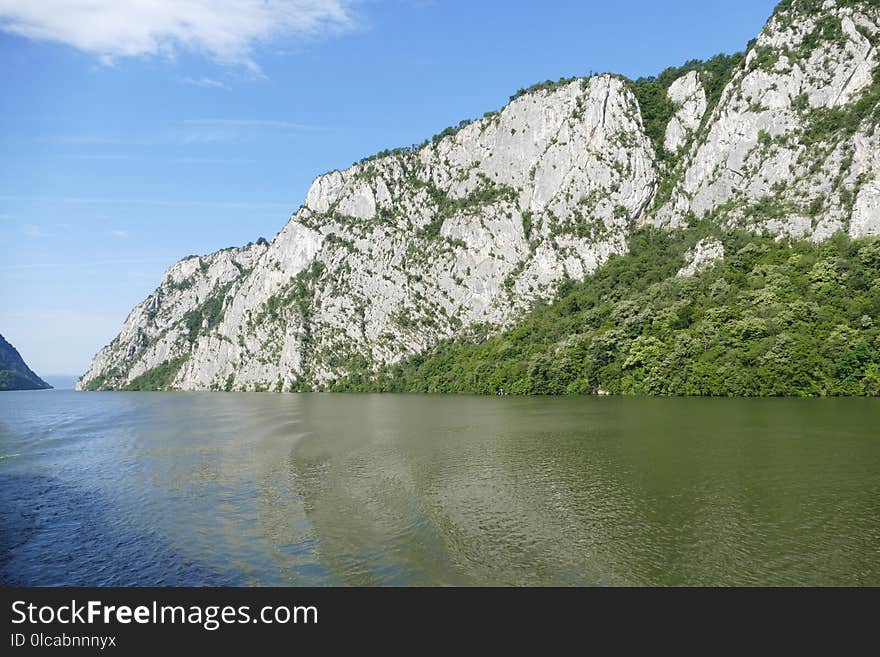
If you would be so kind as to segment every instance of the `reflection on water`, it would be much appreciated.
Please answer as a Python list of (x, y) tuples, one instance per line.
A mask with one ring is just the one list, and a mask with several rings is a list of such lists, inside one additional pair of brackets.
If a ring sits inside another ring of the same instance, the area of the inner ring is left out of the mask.
[(875, 400), (777, 400), (579, 399), (173, 393), (88, 393), (41, 391), (0, 394), (0, 582), (5, 584), (320, 585), (560, 584), (565, 585), (696, 584), (880, 584), (880, 404)]

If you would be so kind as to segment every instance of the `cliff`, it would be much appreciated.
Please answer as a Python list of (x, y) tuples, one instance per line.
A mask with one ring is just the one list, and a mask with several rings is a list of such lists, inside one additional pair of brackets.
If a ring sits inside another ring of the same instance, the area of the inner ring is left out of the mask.
[(52, 388), (49, 384), (44, 381), (29, 368), (15, 347), (0, 334), (0, 391), (13, 390), (34, 390)]
[[(419, 147), (383, 152), (348, 169), (319, 176), (283, 230), (272, 241), (185, 259), (170, 268), (155, 292), (132, 311), (118, 336), (96, 355), (78, 388), (298, 390), (326, 387), (355, 371), (376, 371), (476, 330), (491, 336), (515, 325), (535, 303), (555, 300), (561, 285), (588, 277), (612, 256), (626, 254), (631, 236), (649, 224), (671, 231), (707, 221), (724, 230), (745, 230), (782, 239), (820, 242), (840, 233), (855, 237), (880, 234), (877, 40), (880, 10), (876, 2), (786, 0), (743, 56), (690, 63), (654, 79), (634, 81), (607, 74), (538, 85), (515, 96), (502, 110), (445, 131)], [(725, 258), (721, 241), (700, 243), (681, 275), (692, 275)]]

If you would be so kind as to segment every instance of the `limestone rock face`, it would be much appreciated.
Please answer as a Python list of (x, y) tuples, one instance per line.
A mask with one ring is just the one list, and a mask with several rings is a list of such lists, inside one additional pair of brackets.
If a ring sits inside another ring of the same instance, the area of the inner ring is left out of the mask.
[[(651, 199), (657, 178), (652, 146), (645, 135), (636, 99), (625, 81), (606, 74), (523, 95), (502, 109), (414, 152), (400, 152), (317, 178), (303, 204), (269, 246), (182, 261), (170, 269), (158, 291), (133, 311), (116, 340), (98, 354), (80, 387), (125, 386), (146, 372), (178, 358), (171, 386), (184, 389), (288, 389), (293, 385), (324, 384), (355, 368), (395, 362), (475, 324), (501, 328), (518, 319), (535, 299), (551, 299), (562, 280), (584, 278), (612, 254), (624, 252), (628, 233)], [(222, 296), (217, 313), (207, 313), (203, 306), (214, 295)], [(192, 329), (193, 315), (213, 317), (208, 325)], [(233, 266), (234, 259), (248, 259), (241, 271)], [(174, 286), (188, 280), (184, 291)]]
[(698, 242), (694, 248), (686, 254), (686, 265), (676, 274), (680, 277), (685, 277), (694, 276), (704, 271), (709, 268), (724, 257), (724, 247), (718, 240), (705, 239)]
[[(782, 3), (732, 76), (705, 78), (697, 70), (678, 77), (666, 92), (675, 112), (659, 132), (667, 154), (659, 159), (646, 132), (632, 83), (609, 74), (532, 88), (501, 109), (413, 149), (400, 149), (318, 177), (282, 231), (270, 242), (184, 259), (170, 268), (155, 292), (132, 311), (118, 336), (97, 355), (78, 386), (89, 389), (154, 386), (196, 390), (285, 390), (327, 386), (340, 376), (369, 372), (430, 348), (442, 339), (500, 330), (518, 321), (535, 301), (552, 299), (563, 281), (584, 278), (614, 254), (624, 253), (629, 235), (647, 222), (671, 228), (708, 218), (722, 228), (737, 227), (787, 238), (822, 240), (841, 230), (855, 236), (880, 235), (880, 123), (877, 43), (880, 32), (880, 10), (876, 2), (791, 0)], [(693, 249), (679, 275), (696, 276), (724, 255), (719, 242), (708, 239)]]
[(776, 12), (747, 55), (744, 65), (727, 85), (707, 125), (679, 170), (672, 173), (678, 181), (671, 195), (652, 216), (653, 223), (675, 227), (686, 223), (689, 212), (697, 218), (710, 217), (720, 223), (768, 231), (784, 236), (822, 240), (841, 230), (857, 236), (878, 231), (876, 175), (880, 172), (874, 153), (878, 151), (877, 116), (877, 43), (880, 32), (880, 9), (875, 3), (827, 0), (815, 11), (815, 3), (795, 0)]
[(666, 150), (673, 153), (677, 151), (686, 143), (688, 138), (699, 126), (707, 108), (707, 98), (702, 84), (696, 71), (692, 71), (674, 82), (670, 87), (667, 94), (669, 99), (676, 107), (676, 111), (666, 128), (664, 146)]
[(880, 175), (880, 140), (879, 127), (875, 125), (870, 133), (867, 126), (853, 137), (853, 160), (849, 177), (858, 188), (854, 198), (852, 212), (849, 224), (849, 234), (854, 237), (875, 236), (880, 235)]
[(268, 244), (262, 243), (240, 248), (225, 249), (204, 257), (191, 256), (176, 263), (166, 271), (158, 288), (146, 299), (132, 310), (117, 337), (94, 357), (89, 369), (77, 383), (77, 389), (82, 389), (91, 383), (93, 387), (121, 387), (143, 373), (171, 359), (187, 357), (189, 350), (190, 325), (199, 319), (193, 332), (212, 328), (211, 317), (198, 318), (193, 314), (206, 303), (212, 307), (226, 303), (227, 294), (268, 248)]

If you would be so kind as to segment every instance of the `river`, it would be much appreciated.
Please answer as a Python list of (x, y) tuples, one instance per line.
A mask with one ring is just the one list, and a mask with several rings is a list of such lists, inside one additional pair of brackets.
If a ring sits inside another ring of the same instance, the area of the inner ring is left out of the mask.
[(880, 401), (871, 399), (708, 399), (542, 398), (240, 393), (84, 393), (56, 390), (0, 393), (0, 583), (12, 585), (880, 585)]

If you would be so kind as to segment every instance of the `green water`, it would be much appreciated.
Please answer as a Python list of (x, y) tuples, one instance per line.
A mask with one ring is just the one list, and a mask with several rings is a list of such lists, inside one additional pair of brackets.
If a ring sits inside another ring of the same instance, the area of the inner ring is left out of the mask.
[(3, 504), (0, 574), (4, 583), (66, 584), (621, 585), (880, 585), (880, 401), (868, 399), (770, 400), (497, 398), (216, 393), (82, 393), (49, 391), (3, 394), (0, 399), (0, 476)]

